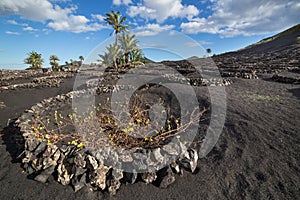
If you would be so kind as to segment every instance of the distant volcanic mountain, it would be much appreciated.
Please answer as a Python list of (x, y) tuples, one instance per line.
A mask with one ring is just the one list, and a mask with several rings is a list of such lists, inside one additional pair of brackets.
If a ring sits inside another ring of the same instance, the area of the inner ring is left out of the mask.
[(237, 51), (237, 53), (274, 53), (280, 51), (284, 51), (289, 50), (296, 49), (300, 48), (300, 24), (299, 24), (290, 28), (271, 37), (267, 38), (264, 39), (256, 43)]
[[(256, 77), (255, 74), (260, 73), (276, 74), (286, 70), (300, 73), (300, 23), (282, 32), (239, 50), (210, 57), (212, 59), (219, 69), (223, 77), (238, 77), (247, 78)], [(183, 73), (193, 73), (196, 71), (193, 70), (189, 61), (198, 60), (199, 58), (199, 63), (205, 63), (206, 58), (201, 58), (194, 56), (185, 60), (177, 61), (163, 61), (162, 63), (173, 67), (177, 70)]]
[(239, 50), (218, 55), (212, 57), (212, 58), (219, 68), (223, 71), (223, 75), (226, 76), (225, 73), (232, 73), (236, 75), (236, 71), (239, 70), (241, 74), (246, 72), (249, 73), (254, 71), (262, 73), (278, 73), (284, 70), (295, 71), (300, 72), (300, 65), (299, 67), (300, 59), (300, 24), (292, 27), (271, 37), (262, 40), (256, 43)]

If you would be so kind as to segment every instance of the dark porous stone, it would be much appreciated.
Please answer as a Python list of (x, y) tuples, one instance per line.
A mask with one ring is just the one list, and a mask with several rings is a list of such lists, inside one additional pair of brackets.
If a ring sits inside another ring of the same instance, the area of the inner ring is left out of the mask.
[(46, 183), (49, 177), (49, 175), (47, 174), (42, 174), (38, 175), (33, 179), (39, 182)]
[(117, 191), (120, 187), (121, 186), (121, 182), (118, 180), (114, 179), (110, 179), (108, 184), (109, 186), (108, 190), (110, 194), (111, 195), (115, 195)]
[(101, 163), (100, 163), (98, 168), (90, 174), (91, 183), (102, 190), (104, 190), (106, 187), (107, 174), (111, 167), (106, 166)]
[(78, 176), (74, 177), (71, 181), (71, 183), (73, 186), (75, 192), (79, 191), (81, 189), (85, 186), (87, 182), (86, 178), (86, 174), (85, 172), (82, 176)]
[(176, 143), (169, 143), (169, 144), (164, 146), (163, 149), (167, 154), (172, 155), (179, 155), (180, 151), (179, 147), (180, 148)]
[(166, 167), (162, 169), (158, 172), (158, 175), (159, 179), (158, 177), (159, 186), (160, 188), (164, 188), (164, 189), (166, 188), (175, 181), (175, 177), (173, 172), (171, 168), (170, 167), (169, 165), (168, 167)]
[(55, 168), (55, 166), (52, 166), (48, 168), (43, 170), (40, 174), (35, 177), (34, 180), (44, 183), (47, 182), (48, 179), (50, 175), (54, 172)]
[(180, 160), (180, 165), (184, 168), (190, 170), (191, 170), (192, 173), (196, 170), (198, 158), (198, 154), (197, 150), (193, 149), (189, 149), (188, 151), (188, 155), (187, 153), (184, 158)]
[(45, 150), (47, 146), (48, 145), (44, 142), (41, 142), (38, 146), (34, 151), (34, 154), (37, 155), (43, 152), (44, 150), (45, 152)]
[(51, 157), (55, 152), (56, 154), (56, 152), (58, 148), (57, 146), (53, 145), (47, 145), (46, 151), (44, 152), (43, 157)]
[(112, 177), (117, 180), (119, 180), (123, 178), (123, 171), (122, 170), (114, 169), (112, 171)]
[(85, 155), (83, 155), (83, 154), (78, 152), (75, 156), (74, 161), (75, 164), (80, 167), (84, 168), (86, 165)]
[(36, 158), (32, 160), (31, 165), (36, 171), (38, 171), (42, 170), (43, 164), (43, 159), (41, 158)]
[(57, 168), (58, 176), (58, 181), (63, 185), (68, 185), (73, 176), (74, 175), (70, 173), (68, 169), (68, 166), (65, 165), (61, 163), (62, 164), (59, 164)]
[(87, 170), (87, 169), (82, 168), (78, 167), (74, 167), (73, 165), (73, 170), (72, 170), (74, 175), (76, 176), (84, 174)]
[(164, 161), (164, 157), (162, 155), (160, 151), (160, 148), (155, 148), (157, 149), (154, 149), (152, 153), (153, 153), (154, 157), (157, 162), (162, 163)]
[(92, 170), (96, 170), (98, 167), (98, 163), (96, 159), (92, 156), (89, 155), (85, 158), (87, 158), (88, 167)]
[(133, 173), (127, 172), (125, 172), (124, 175), (124, 179), (126, 182), (127, 183), (134, 184), (136, 181), (138, 177), (138, 174), (134, 172)]
[(132, 162), (133, 160), (133, 158), (129, 155), (120, 155), (119, 157), (120, 161), (125, 162)]
[(71, 151), (72, 147), (67, 145), (62, 145), (60, 148), (61, 151), (66, 155)]
[(35, 172), (35, 170), (31, 167), (32, 166), (27, 163), (26, 162), (23, 166), (23, 168), (28, 172), (26, 173), (31, 174)]
[(40, 142), (36, 139), (30, 138), (28, 138), (25, 143), (25, 148), (30, 151), (32, 151), (38, 146)]
[(146, 183), (148, 184), (151, 183), (156, 180), (157, 177), (156, 172), (146, 172), (142, 174), (142, 180)]
[(180, 175), (184, 174), (183, 173), (182, 169), (181, 169), (179, 164), (178, 163), (174, 161), (174, 162), (171, 163), (170, 166), (175, 172), (176, 173)]

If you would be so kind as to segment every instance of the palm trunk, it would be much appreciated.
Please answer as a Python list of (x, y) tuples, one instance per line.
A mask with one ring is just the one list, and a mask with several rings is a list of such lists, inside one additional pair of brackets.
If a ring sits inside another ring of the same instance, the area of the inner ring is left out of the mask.
[(129, 62), (129, 52), (126, 52), (125, 55), (125, 64), (127, 65)]
[(118, 43), (118, 32), (116, 30), (116, 36), (115, 45), (119, 44)]
[(114, 64), (115, 69), (117, 69), (118, 68), (116, 59), (114, 58), (113, 62)]

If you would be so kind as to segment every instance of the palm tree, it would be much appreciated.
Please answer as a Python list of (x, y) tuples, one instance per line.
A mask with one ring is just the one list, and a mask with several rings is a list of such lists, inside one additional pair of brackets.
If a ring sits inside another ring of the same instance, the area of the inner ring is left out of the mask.
[(137, 65), (144, 64), (145, 60), (145, 58), (143, 54), (141, 49), (134, 49), (130, 52), (130, 56), (131, 66), (135, 66)]
[(113, 11), (109, 13), (106, 13), (107, 17), (105, 20), (108, 24), (112, 26), (116, 35), (115, 45), (117, 45), (118, 41), (118, 34), (124, 31), (128, 31), (125, 29), (129, 29), (130, 27), (130, 26), (122, 24), (126, 19), (126, 17), (122, 17), (121, 13), (119, 11), (116, 13)]
[(78, 66), (78, 62), (72, 59), (70, 59), (70, 67), (73, 69)]
[(210, 54), (211, 53), (211, 49), (209, 48), (205, 50), (208, 52), (206, 53)]
[(108, 50), (103, 55), (99, 55), (103, 64), (109, 65), (113, 64), (115, 68), (119, 67), (117, 65), (117, 60), (119, 56), (120, 58), (121, 50), (121, 49), (119, 45), (113, 44), (111, 44), (105, 48)]
[(112, 64), (112, 59), (111, 61), (109, 53), (105, 52), (105, 53), (101, 55), (99, 53), (100, 60), (97, 61), (103, 62), (102, 63), (103, 65), (108, 66)]
[(30, 51), (27, 55), (29, 56), (26, 58), (25, 57), (24, 63), (27, 64), (31, 64), (31, 67), (29, 68), (36, 69), (41, 68), (44, 61), (43, 60), (40, 53), (39, 55), (37, 52), (33, 51), (31, 53)]
[(121, 47), (124, 52), (125, 62), (125, 64), (128, 64), (129, 59), (129, 55), (132, 50), (137, 48), (138, 47), (137, 43), (138, 41), (135, 37), (135, 35), (131, 33), (129, 34), (127, 34), (123, 33), (120, 38), (120, 43)]
[(58, 71), (59, 65), (57, 61), (61, 61), (60, 60), (56, 55), (51, 55), (49, 59), (50, 61), (50, 65), (51, 65), (53, 70), (56, 71)]
[(84, 60), (84, 57), (83, 56), (79, 56), (79, 60), (82, 61)]
[(79, 60), (81, 61), (80, 65), (82, 65), (84, 58), (83, 56), (79, 56)]

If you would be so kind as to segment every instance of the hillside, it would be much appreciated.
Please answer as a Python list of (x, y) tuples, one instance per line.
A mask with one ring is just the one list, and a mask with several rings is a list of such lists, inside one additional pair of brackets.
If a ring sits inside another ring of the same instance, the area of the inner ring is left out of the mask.
[(222, 72), (224, 76), (228, 76), (228, 74), (232, 74), (229, 76), (236, 76), (236, 74), (244, 73), (248, 73), (254, 71), (258, 73), (265, 73), (276, 74), (286, 70), (296, 72), (300, 72), (300, 65), (299, 67), (300, 59), (300, 24), (292, 27), (271, 37), (262, 40), (256, 43), (239, 50), (218, 55), (211, 57)]
[(266, 38), (256, 43), (237, 51), (239, 53), (274, 53), (274, 52), (296, 49), (300, 47), (300, 24), (298, 24), (286, 30), (268, 38)]

